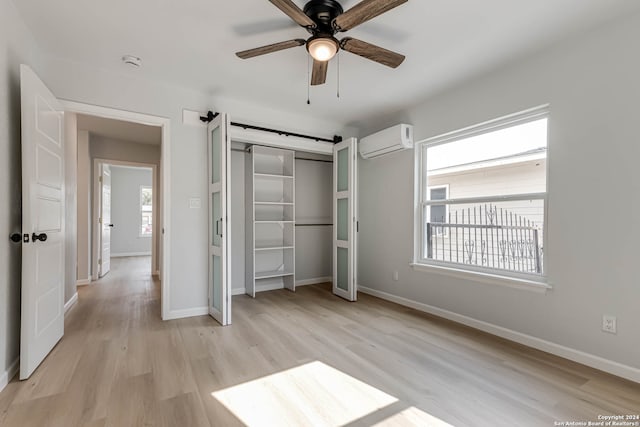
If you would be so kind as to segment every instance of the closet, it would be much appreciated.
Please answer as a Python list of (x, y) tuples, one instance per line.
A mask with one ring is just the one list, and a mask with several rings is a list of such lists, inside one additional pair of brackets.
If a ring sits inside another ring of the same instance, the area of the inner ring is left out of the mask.
[(332, 282), (332, 201), (333, 161), (332, 156), (262, 146), (237, 143), (232, 141), (231, 206), (233, 242), (232, 255), (232, 294), (244, 293), (255, 298), (258, 292), (285, 288), (294, 291), (299, 286)]
[(230, 122), (227, 114), (219, 113), (208, 125), (209, 211), (209, 313), (224, 326), (231, 323), (232, 295), (246, 295), (260, 299), (260, 292), (283, 289), (295, 292), (299, 286), (333, 282), (333, 293), (351, 301), (356, 301), (356, 189), (357, 163), (356, 140), (352, 137), (340, 143)]

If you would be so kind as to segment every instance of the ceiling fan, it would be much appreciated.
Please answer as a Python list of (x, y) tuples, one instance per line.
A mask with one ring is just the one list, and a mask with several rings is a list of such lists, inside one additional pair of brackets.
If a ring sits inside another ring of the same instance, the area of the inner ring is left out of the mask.
[(364, 0), (345, 12), (340, 4), (334, 0), (309, 0), (302, 11), (292, 0), (268, 0), (299, 25), (305, 28), (312, 36), (307, 39), (296, 39), (272, 44), (235, 53), (239, 58), (246, 59), (304, 45), (313, 59), (313, 67), (311, 79), (311, 85), (320, 85), (325, 83), (328, 65), (328, 61), (334, 57), (339, 48), (392, 68), (398, 67), (404, 60), (405, 56), (372, 44), (350, 37), (346, 37), (339, 40), (335, 38), (335, 33), (347, 31), (392, 9), (409, 0)]

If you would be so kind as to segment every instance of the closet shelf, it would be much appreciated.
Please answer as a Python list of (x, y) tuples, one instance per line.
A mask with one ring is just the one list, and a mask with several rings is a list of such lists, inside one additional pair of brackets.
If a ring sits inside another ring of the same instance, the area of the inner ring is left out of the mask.
[(285, 220), (262, 220), (260, 221), (253, 221), (257, 224), (293, 224), (294, 222), (295, 221)]
[(254, 173), (254, 177), (258, 178), (277, 179), (292, 179), (295, 178), (291, 175), (270, 174), (263, 173)]
[(256, 252), (263, 251), (272, 251), (279, 250), (294, 249), (294, 246), (270, 246), (268, 247), (256, 247), (255, 250)]
[(279, 202), (259, 201), (255, 201), (254, 204), (257, 205), (263, 205), (288, 206), (292, 206), (295, 205), (291, 202)]
[(281, 270), (277, 270), (273, 271), (255, 272), (255, 279), (263, 279), (276, 277), (291, 276), (295, 274), (291, 271)]

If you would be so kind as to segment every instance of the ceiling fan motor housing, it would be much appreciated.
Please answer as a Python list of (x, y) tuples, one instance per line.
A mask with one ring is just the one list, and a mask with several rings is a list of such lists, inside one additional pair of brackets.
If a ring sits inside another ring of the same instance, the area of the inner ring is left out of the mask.
[(304, 7), (303, 12), (316, 23), (317, 27), (309, 30), (313, 35), (324, 34), (333, 35), (336, 31), (332, 25), (332, 21), (338, 16), (343, 13), (343, 8), (336, 0), (310, 0)]

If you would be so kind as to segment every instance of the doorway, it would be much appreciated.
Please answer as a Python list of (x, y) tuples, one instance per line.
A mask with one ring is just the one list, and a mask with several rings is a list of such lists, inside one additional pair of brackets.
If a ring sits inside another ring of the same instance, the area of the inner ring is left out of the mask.
[[(144, 169), (151, 170), (152, 177), (151, 192), (152, 204), (142, 207), (142, 199), (135, 204), (140, 210), (139, 217), (130, 222), (139, 221), (136, 237), (142, 240), (151, 239), (151, 252), (150, 273), (157, 276), (160, 280), (161, 310), (160, 317), (166, 320), (169, 316), (169, 261), (170, 255), (169, 236), (165, 232), (165, 225), (169, 219), (168, 203), (170, 199), (169, 173), (170, 133), (169, 129), (170, 119), (68, 101), (62, 101), (65, 112), (78, 115), (78, 157), (83, 156), (89, 160), (84, 172), (88, 175), (83, 179), (81, 175), (82, 167), (78, 163), (78, 206), (82, 205), (81, 188), (83, 183), (88, 186), (87, 192), (96, 195), (100, 189), (99, 172), (104, 164), (117, 170), (127, 170)], [(99, 262), (102, 243), (102, 225), (115, 229), (119, 225), (112, 221), (100, 223), (100, 197), (88, 197), (85, 201), (86, 212), (78, 211), (78, 285), (88, 284), (107, 273), (101, 271)], [(102, 144), (97, 148), (91, 144), (89, 133), (83, 134), (88, 120), (91, 124), (98, 139), (120, 139), (119, 143)], [(119, 129), (127, 135), (120, 138), (105, 133), (104, 126), (115, 123), (131, 126)], [(140, 140), (141, 135), (135, 128), (148, 127), (156, 131), (157, 139), (153, 143), (146, 139)], [(155, 145), (158, 152), (157, 158), (150, 159), (138, 157), (141, 152), (151, 150), (151, 145)], [(138, 142), (133, 151), (137, 155), (129, 155), (122, 150), (124, 143)], [(84, 218), (87, 222), (85, 239), (81, 240), (82, 235), (81, 224)], [(141, 197), (148, 197), (148, 187), (143, 190), (138, 187)], [(116, 247), (116, 255), (124, 255), (138, 251), (125, 252)], [(109, 248), (112, 253), (115, 248), (111, 244)]]
[(157, 165), (150, 163), (126, 162), (94, 158), (94, 186), (93, 197), (94, 215), (92, 263), (93, 279), (98, 279), (109, 273), (112, 258), (133, 257), (150, 257), (149, 268), (150, 275), (158, 275), (157, 260), (158, 247), (157, 240)]

